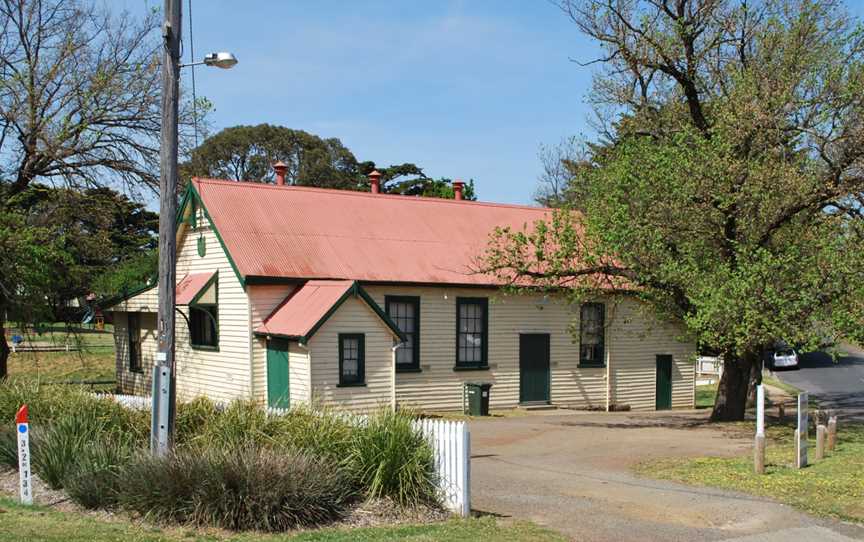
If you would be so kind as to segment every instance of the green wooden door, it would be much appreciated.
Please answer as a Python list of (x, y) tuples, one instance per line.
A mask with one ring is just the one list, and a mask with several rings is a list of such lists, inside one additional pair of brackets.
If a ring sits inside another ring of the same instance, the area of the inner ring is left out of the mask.
[(520, 402), (524, 403), (539, 402), (550, 402), (550, 342), (548, 334), (520, 334), (519, 345), (520, 375)]
[(672, 355), (656, 355), (656, 395), (655, 408), (658, 410), (664, 410), (671, 409), (672, 403)]
[(276, 408), (289, 408), (289, 384), (288, 341), (277, 339), (270, 339), (267, 344), (267, 384), (268, 406)]

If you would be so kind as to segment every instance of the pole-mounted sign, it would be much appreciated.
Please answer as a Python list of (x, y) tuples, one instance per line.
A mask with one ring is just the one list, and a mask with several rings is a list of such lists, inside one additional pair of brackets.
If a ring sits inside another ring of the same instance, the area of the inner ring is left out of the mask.
[(28, 411), (27, 405), (23, 405), (18, 411), (15, 419), (17, 431), (18, 454), (19, 464), (19, 480), (20, 500), (22, 504), (32, 504), (32, 482), (30, 462), (29, 432)]

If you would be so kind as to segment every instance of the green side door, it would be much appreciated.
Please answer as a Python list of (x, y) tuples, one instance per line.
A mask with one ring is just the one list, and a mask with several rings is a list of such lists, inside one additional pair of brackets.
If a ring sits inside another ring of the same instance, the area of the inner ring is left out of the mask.
[(520, 387), (520, 403), (527, 403), (550, 402), (550, 342), (549, 334), (520, 334), (519, 341)]
[(289, 390), (289, 369), (288, 358), (289, 342), (281, 339), (270, 339), (267, 344), (267, 384), (268, 406), (275, 408), (288, 408), (290, 395)]
[(656, 410), (667, 410), (672, 408), (672, 355), (656, 355), (656, 397), (655, 406)]

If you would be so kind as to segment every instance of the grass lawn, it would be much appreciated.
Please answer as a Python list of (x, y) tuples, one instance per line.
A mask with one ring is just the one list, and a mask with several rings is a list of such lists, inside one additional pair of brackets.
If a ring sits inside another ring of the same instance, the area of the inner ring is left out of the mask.
[(522, 522), (505, 523), (490, 517), (464, 520), (453, 520), (439, 524), (351, 529), (326, 529), (296, 534), (275, 535), (255, 533), (230, 533), (223, 531), (208, 531), (186, 528), (162, 528), (126, 520), (119, 516), (103, 519), (89, 515), (57, 511), (43, 507), (26, 508), (8, 499), (0, 498), (0, 542), (16, 542), (22, 540), (52, 542), (114, 542), (202, 542), (206, 541), (261, 542), (291, 541), (296, 542), (346, 542), (350, 541), (369, 542), (400, 540), (419, 542), (490, 540), (557, 542), (565, 540), (560, 535), (531, 524)]
[(782, 390), (787, 393), (793, 397), (798, 397), (796, 396), (802, 391), (796, 387), (781, 381), (777, 378), (767, 374), (763, 374), (763, 383), (777, 388)]
[(93, 380), (115, 380), (115, 359), (113, 349), (102, 348), (97, 350), (72, 352), (21, 352), (10, 354), (8, 371), (10, 378), (18, 380), (32, 380), (37, 379), (50, 382)]
[(11, 379), (31, 380), (36, 379), (52, 382), (91, 380), (111, 380), (115, 379), (114, 356), (114, 344), (112, 328), (109, 324), (103, 332), (86, 327), (68, 327), (63, 322), (52, 324), (42, 324), (24, 333), (17, 329), (12, 329), (11, 334), (20, 334), (25, 337), (25, 344), (61, 346), (67, 345), (78, 350), (54, 352), (17, 352), (9, 356), (9, 375)]
[[(765, 475), (754, 475), (751, 455), (735, 458), (674, 458), (643, 463), (637, 467), (637, 473), (647, 477), (670, 480), (688, 484), (717, 487), (768, 497), (815, 514), (864, 523), (864, 425), (848, 425), (840, 427), (837, 448), (823, 460), (798, 471), (792, 466), (794, 457), (793, 426), (775, 426), (767, 427), (768, 440)], [(809, 455), (812, 461), (816, 437), (811, 434)], [(752, 430), (752, 423), (748, 423), (748, 434)], [(729, 429), (740, 430), (734, 423)]]
[(712, 408), (715, 402), (717, 390), (717, 383), (712, 384), (696, 386), (696, 395), (695, 404), (697, 409)]

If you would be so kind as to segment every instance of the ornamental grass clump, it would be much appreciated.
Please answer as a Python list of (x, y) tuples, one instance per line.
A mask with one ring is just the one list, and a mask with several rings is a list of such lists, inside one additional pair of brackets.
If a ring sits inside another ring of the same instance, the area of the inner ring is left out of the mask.
[(131, 441), (116, 438), (114, 442), (92, 442), (83, 447), (66, 472), (63, 482), (64, 489), (72, 500), (87, 509), (111, 509), (115, 507), (125, 484), (123, 473), (124, 468), (136, 453), (144, 453), (146, 451), (137, 449)]
[(340, 518), (357, 494), (340, 469), (334, 469), (326, 462), (303, 455), (250, 446), (231, 450), (184, 450), (166, 458), (140, 456), (129, 463), (122, 473), (125, 483), (119, 495), (119, 503), (123, 508), (161, 521), (218, 527), (235, 530), (282, 531), (295, 528), (322, 525)]
[(414, 426), (415, 416), (408, 412), (382, 409), (370, 416), (365, 423), (356, 427), (352, 432), (349, 452), (346, 458), (346, 466), (358, 485), (372, 498), (387, 497), (402, 505), (435, 504), (439, 502), (434, 464), (434, 453), (428, 441)]

